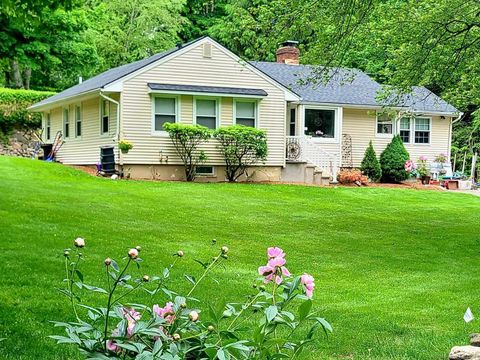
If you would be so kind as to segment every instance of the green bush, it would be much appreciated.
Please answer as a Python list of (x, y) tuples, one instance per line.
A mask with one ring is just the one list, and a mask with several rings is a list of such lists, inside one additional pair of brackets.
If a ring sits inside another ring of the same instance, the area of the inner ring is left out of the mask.
[(376, 182), (380, 180), (382, 175), (382, 170), (371, 141), (370, 141), (369, 145), (366, 150), (364, 157), (361, 164), (361, 169), (364, 175), (365, 175), (371, 180)]
[(405, 163), (410, 157), (399, 135), (395, 135), (392, 140), (387, 146), (380, 156), (380, 162), (382, 173), (382, 182), (399, 182), (407, 179), (409, 175), (405, 169)]
[(14, 129), (38, 129), (41, 125), (41, 115), (38, 113), (32, 113), (27, 110), (29, 106), (46, 98), (55, 94), (56, 93), (51, 92), (17, 89), (0, 88), (0, 134), (8, 134)]
[(266, 135), (264, 131), (255, 128), (239, 125), (220, 128), (214, 132), (214, 136), (219, 142), (219, 148), (224, 158), (226, 165), (226, 176), (229, 182), (235, 182), (241, 175), (245, 174), (249, 166), (265, 161), (268, 153)]
[(211, 130), (203, 126), (197, 125), (191, 125), (175, 123), (166, 123), (162, 126), (168, 134), (175, 148), (185, 167), (185, 175), (187, 181), (193, 181), (196, 176), (196, 166), (206, 161), (207, 157), (203, 150), (199, 150), (198, 148), (201, 143), (208, 141), (212, 134)]

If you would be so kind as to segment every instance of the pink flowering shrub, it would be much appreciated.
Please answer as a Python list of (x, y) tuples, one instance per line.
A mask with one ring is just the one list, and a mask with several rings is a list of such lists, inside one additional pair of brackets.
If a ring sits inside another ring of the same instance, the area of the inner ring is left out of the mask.
[[(316, 330), (322, 328), (326, 333), (333, 330), (327, 321), (311, 311), (315, 284), (313, 276), (306, 273), (294, 277), (286, 267), (286, 254), (278, 246), (267, 249), (267, 264), (258, 268), (260, 276), (254, 284), (252, 293), (247, 295), (244, 302), (222, 303), (218, 306), (206, 305), (205, 299), (196, 299), (193, 294), (203, 280), (228, 258), (229, 249), (225, 246), (208, 262), (196, 261), (204, 268), (198, 279), (190, 275), (184, 277), (193, 285), (183, 297), (169, 285), (170, 276), (177, 263), (184, 255), (183, 251), (178, 251), (172, 264), (164, 268), (161, 276), (144, 275), (136, 279), (129, 273), (133, 264), (141, 268), (140, 247), (130, 249), (124, 258), (122, 268), (116, 261), (109, 257), (104, 260), (105, 287), (86, 284), (79, 268), (84, 259), (80, 250), (85, 247), (85, 240), (78, 238), (74, 243), (75, 247), (64, 251), (66, 275), (65, 288), (59, 289), (69, 300), (75, 320), (70, 322), (54, 322), (55, 326), (65, 328), (66, 336), (50, 336), (59, 343), (75, 344), (86, 359), (259, 359), (296, 358), (313, 340)], [(86, 305), (80, 301), (83, 290), (97, 294), (104, 305), (97, 307)], [(139, 289), (149, 294), (150, 304), (141, 304), (137, 301), (129, 301)]]

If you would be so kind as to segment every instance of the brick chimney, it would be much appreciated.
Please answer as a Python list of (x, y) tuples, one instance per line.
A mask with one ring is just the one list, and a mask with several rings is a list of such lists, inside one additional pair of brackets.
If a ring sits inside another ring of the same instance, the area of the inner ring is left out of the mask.
[(299, 65), (299, 58), (300, 52), (298, 48), (298, 42), (289, 40), (282, 43), (282, 47), (279, 48), (276, 52), (276, 63), (283, 63), (293, 65)]

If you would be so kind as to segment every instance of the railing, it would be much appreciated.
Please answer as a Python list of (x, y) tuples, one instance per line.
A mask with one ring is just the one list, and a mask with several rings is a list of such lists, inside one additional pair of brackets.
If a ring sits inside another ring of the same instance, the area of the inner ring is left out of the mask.
[(322, 172), (326, 173), (332, 176), (332, 181), (336, 182), (337, 175), (340, 165), (339, 155), (331, 154), (323, 149), (322, 149), (320, 144), (316, 143), (309, 136), (286, 136), (286, 157), (287, 161), (305, 161), (310, 163), (322, 170)]

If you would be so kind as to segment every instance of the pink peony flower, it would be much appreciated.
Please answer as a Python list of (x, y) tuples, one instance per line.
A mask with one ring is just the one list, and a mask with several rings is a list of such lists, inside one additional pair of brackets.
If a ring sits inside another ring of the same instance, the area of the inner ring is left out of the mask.
[(315, 288), (314, 280), (313, 276), (310, 275), (306, 273), (304, 273), (301, 277), (301, 284), (303, 284), (305, 288), (306, 294), (306, 295), (308, 298), (312, 298), (313, 294), (314, 286)]
[(426, 161), (429, 159), (425, 156), (423, 155), (419, 157), (419, 160), (422, 161)]
[[(106, 344), (107, 350), (114, 352), (117, 352), (121, 350), (116, 344), (116, 341), (112, 339), (108, 340), (107, 340)], [(112, 331), (112, 337), (118, 337), (120, 334), (120, 328), (118, 327)]]
[(167, 302), (165, 306), (165, 307), (162, 308), (158, 306), (158, 304), (153, 305), (153, 312), (160, 317), (165, 318), (168, 324), (173, 322), (175, 318), (174, 313), (175, 315), (175, 312), (173, 308), (173, 303), (171, 302)]
[(285, 257), (285, 254), (281, 248), (275, 247), (269, 247), (267, 250), (267, 254), (269, 258), (281, 257), (281, 258)]
[(140, 320), (141, 316), (135, 309), (131, 308), (124, 308), (123, 311), (123, 315), (124, 317), (127, 321), (127, 336), (130, 337), (132, 336), (136, 321)]
[(268, 283), (274, 280), (277, 285), (281, 284), (283, 280), (283, 276), (289, 277), (291, 275), (288, 269), (284, 266), (286, 263), (285, 254), (281, 248), (275, 247), (271, 247), (267, 249), (267, 255), (269, 259), (267, 265), (259, 267), (258, 270), (259, 274), (264, 277), (264, 283)]

